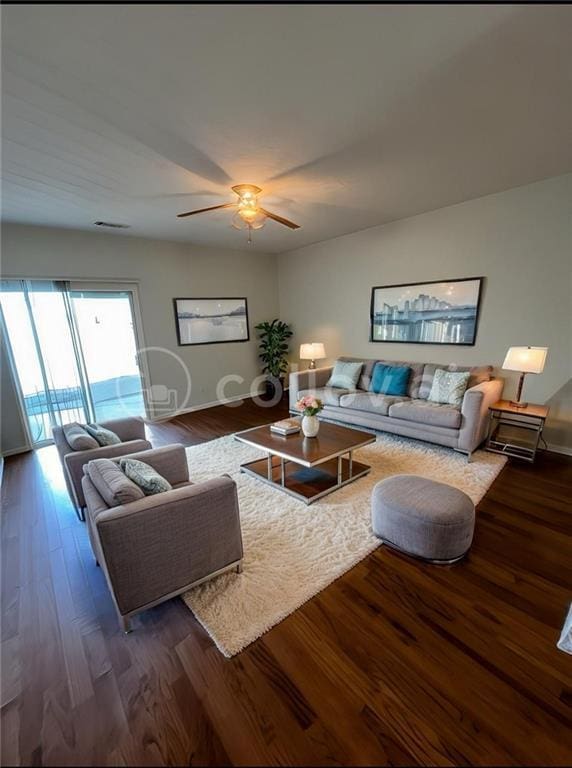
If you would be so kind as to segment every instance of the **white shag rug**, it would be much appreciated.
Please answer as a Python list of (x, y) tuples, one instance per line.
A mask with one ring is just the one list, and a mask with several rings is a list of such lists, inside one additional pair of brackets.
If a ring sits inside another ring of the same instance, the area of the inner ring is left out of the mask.
[(372, 533), (370, 499), (373, 486), (381, 479), (398, 474), (413, 474), (448, 483), (466, 492), (476, 504), (483, 496), (507, 461), (503, 456), (483, 451), (476, 451), (470, 464), (466, 457), (452, 450), (386, 434), (378, 434), (376, 442), (355, 452), (354, 457), (372, 467), (368, 475), (309, 505), (240, 472), (240, 464), (265, 454), (228, 436), (187, 449), (191, 479), (198, 482), (227, 473), (237, 482), (244, 551), (243, 572), (224, 574), (183, 594), (183, 599), (223, 654), (228, 657), (235, 655), (359, 562), (382, 543)]

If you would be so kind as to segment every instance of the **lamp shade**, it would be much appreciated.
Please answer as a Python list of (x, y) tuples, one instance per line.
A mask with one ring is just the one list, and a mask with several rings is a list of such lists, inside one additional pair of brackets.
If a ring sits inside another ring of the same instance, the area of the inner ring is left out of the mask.
[(510, 347), (507, 353), (502, 367), (503, 369), (527, 373), (539, 374), (543, 371), (548, 351), (548, 347)]
[(316, 360), (326, 358), (325, 348), (323, 343), (313, 343), (305, 343), (300, 345), (300, 359), (305, 360)]

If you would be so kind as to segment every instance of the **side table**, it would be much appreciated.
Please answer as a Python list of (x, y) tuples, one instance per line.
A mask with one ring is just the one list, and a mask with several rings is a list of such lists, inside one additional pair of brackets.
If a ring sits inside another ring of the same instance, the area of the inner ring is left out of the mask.
[(489, 451), (517, 458), (534, 463), (540, 439), (546, 444), (542, 435), (545, 422), (549, 412), (549, 408), (542, 405), (530, 404), (523, 408), (516, 407), (507, 400), (499, 400), (489, 407), (489, 427), (486, 448)]

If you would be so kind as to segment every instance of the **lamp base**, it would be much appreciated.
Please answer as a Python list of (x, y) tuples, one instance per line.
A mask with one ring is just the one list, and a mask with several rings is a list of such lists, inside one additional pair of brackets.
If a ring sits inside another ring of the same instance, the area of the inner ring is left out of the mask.
[(314, 369), (316, 368), (316, 364), (314, 360), (311, 360), (309, 364), (309, 369)]
[(517, 400), (510, 400), (510, 405), (515, 408), (522, 409), (526, 408), (528, 405), (528, 403), (521, 400), (522, 391), (525, 377), (525, 372), (521, 372), (519, 379), (518, 387), (517, 392)]

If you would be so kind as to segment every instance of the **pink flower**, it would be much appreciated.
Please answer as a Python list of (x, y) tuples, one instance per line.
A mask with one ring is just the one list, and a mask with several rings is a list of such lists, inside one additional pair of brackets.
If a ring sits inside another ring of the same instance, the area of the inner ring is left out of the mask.
[(315, 415), (324, 408), (321, 400), (311, 395), (308, 395), (299, 399), (296, 404), (296, 409), (303, 412), (306, 415)]

